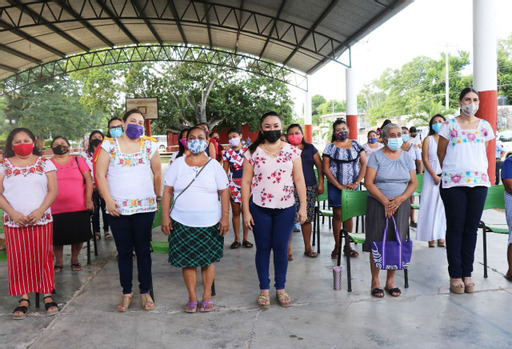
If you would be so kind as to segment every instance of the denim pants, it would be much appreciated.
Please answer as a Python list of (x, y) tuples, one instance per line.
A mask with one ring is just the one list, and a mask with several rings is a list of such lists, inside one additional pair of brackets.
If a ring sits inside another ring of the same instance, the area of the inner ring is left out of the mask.
[(108, 215), (106, 212), (106, 204), (103, 198), (99, 194), (98, 190), (94, 190), (92, 196), (93, 201), (94, 205), (94, 210), (92, 219), (93, 233), (100, 232), (100, 209), (102, 213), (103, 229), (105, 232), (109, 230)]
[(155, 212), (141, 213), (116, 217), (109, 215), (109, 222), (115, 242), (118, 254), (118, 265), (120, 277), (120, 282), (123, 289), (123, 294), (128, 294), (132, 292), (133, 264), (132, 251), (135, 249), (137, 260), (137, 264), (139, 288), (141, 294), (148, 293), (150, 289), (151, 279), (151, 257), (150, 246), (152, 227)]
[(444, 205), (447, 225), (446, 238), (446, 245), (448, 264), (448, 271), (451, 278), (457, 278), (470, 277), (473, 270), (474, 254), (477, 238), (477, 232), (487, 194), (488, 188), (481, 186), (471, 188), (462, 187), (441, 188), (440, 192)]
[(256, 247), (256, 252), (255, 261), (259, 282), (260, 290), (266, 290), (270, 288), (269, 266), (270, 262), (270, 252), (273, 250), (275, 282), (274, 286), (278, 291), (285, 288), (288, 260), (288, 244), (295, 219), (296, 213), (295, 205), (284, 209), (276, 209), (260, 207), (253, 203), (251, 197), (250, 204), (250, 211), (254, 221), (253, 231)]

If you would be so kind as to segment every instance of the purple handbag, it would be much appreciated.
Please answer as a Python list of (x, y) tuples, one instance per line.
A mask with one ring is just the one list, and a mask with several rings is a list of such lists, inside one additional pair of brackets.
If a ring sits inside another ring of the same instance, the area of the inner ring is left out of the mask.
[(394, 224), (396, 237), (397, 241), (387, 241), (388, 225), (389, 219), (387, 219), (382, 241), (375, 241), (371, 243), (372, 254), (376, 268), (384, 270), (398, 270), (407, 269), (409, 265), (412, 253), (412, 240), (402, 241), (396, 225), (395, 217), (391, 217)]

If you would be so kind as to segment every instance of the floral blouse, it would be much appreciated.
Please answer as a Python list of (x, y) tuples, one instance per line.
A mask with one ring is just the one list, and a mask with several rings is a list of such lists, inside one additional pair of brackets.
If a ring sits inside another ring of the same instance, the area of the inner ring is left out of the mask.
[(442, 188), (448, 188), (458, 186), (464, 186), (468, 187), (483, 186), (489, 187), (490, 183), (487, 172), (488, 166), (488, 162), (486, 154), (486, 142), (495, 138), (493, 130), (490, 124), (484, 120), (480, 120), (478, 127), (475, 129), (462, 129), (455, 118), (444, 122), (438, 134), (448, 140), (448, 144), (442, 170)]
[[(0, 162), (0, 174), (4, 174), (3, 183), (4, 190), (3, 195), (9, 204), (17, 211), (25, 215), (29, 214), (40, 206), (48, 193), (48, 184), (46, 172), (57, 171), (52, 162), (45, 158), (39, 157), (31, 166), (21, 167), (14, 166), (7, 158)], [(50, 208), (48, 208), (43, 215), (34, 225), (43, 225), (53, 221)], [(11, 217), (4, 212), (3, 215), (3, 221), (4, 225), (12, 227), (19, 227)]]
[(293, 171), (293, 162), (298, 158), (300, 158), (301, 150), (296, 147), (286, 143), (276, 158), (267, 155), (264, 150), (259, 147), (251, 155), (250, 151), (245, 152), (245, 158), (253, 167), (254, 173), (251, 186), (251, 193), (253, 203), (261, 207), (281, 209), (292, 207), (295, 203), (294, 194)]

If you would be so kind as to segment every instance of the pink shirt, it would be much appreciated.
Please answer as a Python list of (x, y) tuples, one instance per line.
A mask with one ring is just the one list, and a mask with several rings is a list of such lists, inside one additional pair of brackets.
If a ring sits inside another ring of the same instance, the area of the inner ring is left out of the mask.
[(88, 166), (82, 157), (71, 156), (70, 160), (66, 164), (62, 165), (51, 159), (57, 170), (56, 174), (58, 187), (58, 196), (51, 206), (51, 210), (53, 214), (82, 211), (86, 210), (85, 199), (85, 185), (82, 173), (90, 171)]
[(248, 150), (244, 155), (245, 157), (253, 167), (254, 173), (251, 188), (252, 199), (255, 204), (261, 207), (281, 209), (288, 208), (295, 204), (294, 194), (293, 171), (293, 163), (296, 159), (300, 158), (301, 150), (296, 147), (286, 143), (276, 159), (266, 154), (264, 150), (258, 147), (252, 155)]

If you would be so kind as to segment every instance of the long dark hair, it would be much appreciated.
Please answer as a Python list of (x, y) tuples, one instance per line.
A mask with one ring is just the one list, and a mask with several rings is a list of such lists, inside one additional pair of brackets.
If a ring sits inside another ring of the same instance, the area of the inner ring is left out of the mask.
[(110, 125), (112, 122), (117, 120), (122, 122), (123, 120), (118, 117), (115, 117), (111, 118), (108, 122), (107, 127), (108, 129), (107, 133), (107, 137), (112, 137), (110, 133)]
[(435, 132), (432, 127), (433, 123), (433, 120), (437, 117), (439, 117), (443, 119), (443, 121), (446, 121), (446, 118), (441, 114), (436, 114), (430, 119), (429, 124), (429, 136), (435, 134)]
[(190, 130), (187, 128), (183, 129), (182, 129), (179, 134), (178, 141), (179, 150), (177, 154), (176, 159), (184, 155), (184, 153), (186, 150), (186, 149), (182, 143), (181, 140), (186, 132), (187, 132)]
[(32, 154), (37, 155), (41, 155), (36, 143), (36, 138), (35, 136), (29, 129), (21, 127), (22, 128), (16, 128), (11, 131), (8, 136), (6, 142), (4, 154), (3, 153), (4, 158), (9, 158), (15, 156), (15, 154), (12, 148), (12, 143), (14, 138), (17, 134), (21, 132), (25, 132), (32, 140), (34, 144)]
[(302, 128), (300, 124), (292, 124), (288, 126), (287, 131), (287, 135), (290, 130), (290, 129), (295, 128), (299, 128), (303, 136), (301, 142), (301, 143), (304, 147), (305, 148), (310, 144), (305, 141), (304, 133)]
[(70, 143), (68, 139), (64, 136), (58, 135), (56, 136), (55, 136), (51, 142), (51, 146), (53, 149), (53, 145), (56, 140), (61, 139), (62, 139), (67, 143), (68, 147), (70, 147)]
[(459, 101), (462, 101), (463, 97), (467, 94), (471, 92), (475, 93), (478, 97), (479, 95), (479, 94), (475, 89), (471, 87), (468, 87), (464, 89), (460, 92), (459, 99)]
[(93, 155), (94, 151), (93, 147), (91, 143), (92, 139), (92, 136), (96, 134), (100, 134), (103, 140), (105, 136), (104, 135), (100, 130), (96, 130), (92, 131), (89, 137), (87, 153), (88, 151), (89, 155)]
[(337, 125), (344, 124), (348, 126), (345, 120), (341, 118), (338, 118), (333, 124), (332, 129), (332, 133), (331, 142), (333, 142), (337, 140), (336, 134), (335, 131)]
[(126, 122), (126, 121), (130, 115), (135, 114), (140, 114), (143, 118), (145, 121), (145, 117), (143, 113), (136, 108), (135, 108), (128, 110), (123, 116), (122, 121)]
[(257, 138), (248, 148), (250, 154), (254, 153), (259, 145), (263, 143), (265, 139), (264, 138), (262, 130), (262, 125), (266, 118), (270, 116), (274, 116), (279, 118), (282, 121), (280, 116), (275, 112), (271, 111), (266, 113), (260, 118), (259, 128), (260, 127)]

